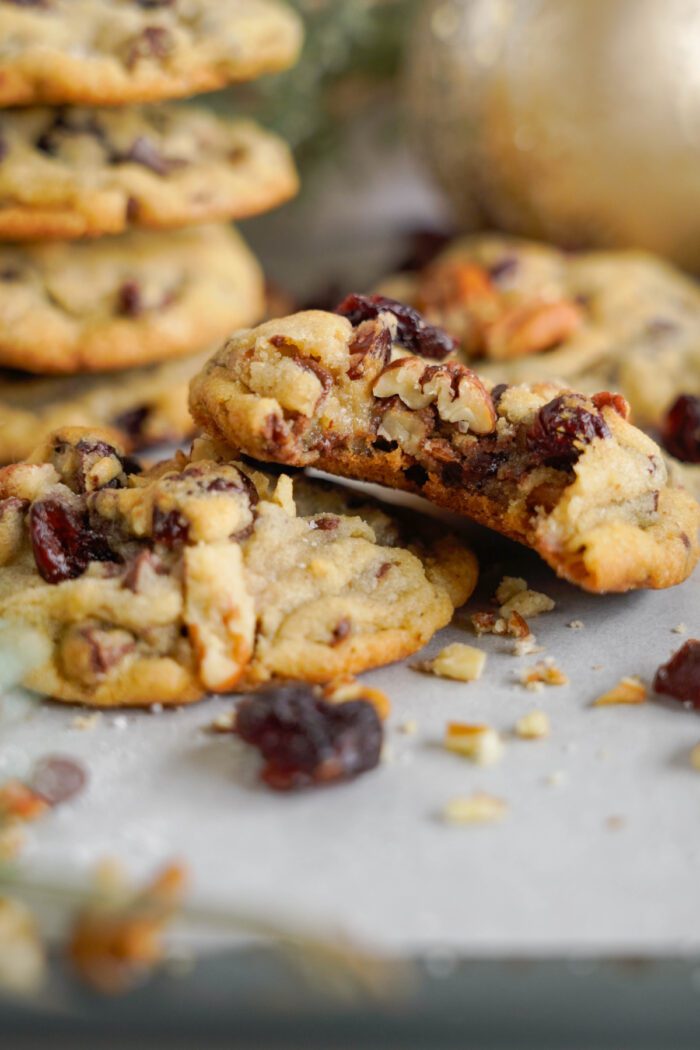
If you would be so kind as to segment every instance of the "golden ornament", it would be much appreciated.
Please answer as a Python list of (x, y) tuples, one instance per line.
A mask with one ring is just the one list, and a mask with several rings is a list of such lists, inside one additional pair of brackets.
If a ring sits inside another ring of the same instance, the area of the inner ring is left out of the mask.
[(412, 135), (467, 227), (490, 226), (575, 247), (636, 246), (656, 251), (685, 266), (700, 270), (700, 0), (498, 0), (425, 0), (421, 8), (408, 53), (406, 86)]

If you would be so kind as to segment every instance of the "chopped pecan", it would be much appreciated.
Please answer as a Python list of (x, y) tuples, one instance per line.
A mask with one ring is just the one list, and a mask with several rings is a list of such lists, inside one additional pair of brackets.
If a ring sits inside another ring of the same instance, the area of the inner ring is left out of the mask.
[(573, 335), (583, 323), (584, 315), (580, 307), (571, 300), (561, 300), (554, 302), (534, 302), (522, 304), (509, 310), (487, 326), (484, 333), (486, 354), (491, 358), (501, 360), (546, 351), (560, 345)]
[(392, 342), (390, 330), (378, 319), (371, 319), (360, 324), (354, 332), (349, 347), (350, 363), (347, 374), (350, 379), (355, 380), (360, 378), (370, 371), (384, 367), (389, 362), (391, 355)]
[(467, 367), (456, 362), (451, 362), (426, 367), (417, 357), (406, 357), (393, 362), (387, 366), (373, 387), (373, 394), (379, 398), (398, 396), (409, 408), (420, 409), (435, 403), (439, 417), (446, 422), (461, 425), (460, 429), (470, 430), (478, 434), (489, 434), (495, 429), (496, 415), (490, 395), (478, 377)]

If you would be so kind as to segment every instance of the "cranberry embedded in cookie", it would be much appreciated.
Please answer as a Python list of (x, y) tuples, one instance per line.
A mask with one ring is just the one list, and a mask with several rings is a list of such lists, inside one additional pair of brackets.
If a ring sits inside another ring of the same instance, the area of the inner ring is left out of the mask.
[(49, 437), (28, 461), (0, 469), (0, 619), (32, 628), (46, 638), (50, 659), (27, 674), (25, 686), (56, 698), (99, 706), (177, 704), (199, 699), (206, 693), (254, 687), (279, 678), (323, 682), (395, 660), (420, 648), (472, 592), (477, 573), (474, 556), (456, 539), (439, 531), (411, 530), (375, 507), (334, 489), (233, 461), (227, 449), (200, 438), (190, 452), (141, 471), (104, 432), (67, 428)]

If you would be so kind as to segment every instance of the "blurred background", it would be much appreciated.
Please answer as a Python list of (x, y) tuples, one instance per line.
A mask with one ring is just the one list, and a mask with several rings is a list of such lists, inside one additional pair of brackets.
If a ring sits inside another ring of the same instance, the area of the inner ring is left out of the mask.
[(685, 0), (463, 0), (293, 0), (307, 22), (307, 43), (301, 63), (288, 73), (216, 96), (216, 106), (246, 109), (292, 142), (302, 169), (303, 195), (283, 212), (248, 225), (247, 232), (262, 253), (270, 276), (308, 287), (291, 242), (309, 234), (319, 247), (319, 271), (342, 285), (346, 279), (343, 239), (353, 234), (353, 268), (367, 266), (367, 284), (415, 247), (416, 233), (487, 227), (548, 240), (568, 248), (635, 246), (653, 250), (694, 271), (700, 259), (700, 2)]

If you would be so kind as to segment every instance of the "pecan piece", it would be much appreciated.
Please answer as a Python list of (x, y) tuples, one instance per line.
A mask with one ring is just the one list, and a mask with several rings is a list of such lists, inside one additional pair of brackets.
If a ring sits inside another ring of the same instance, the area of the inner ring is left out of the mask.
[(422, 409), (433, 403), (441, 420), (478, 434), (489, 434), (495, 429), (496, 415), (490, 395), (475, 373), (463, 365), (453, 362), (426, 367), (417, 357), (406, 357), (391, 363), (383, 372), (373, 387), (373, 394), (379, 398), (398, 396), (410, 409)]
[(486, 356), (498, 360), (507, 359), (550, 350), (562, 344), (580, 328), (584, 319), (583, 311), (575, 302), (563, 299), (555, 302), (538, 302), (522, 304), (508, 311), (487, 326), (484, 333)]

